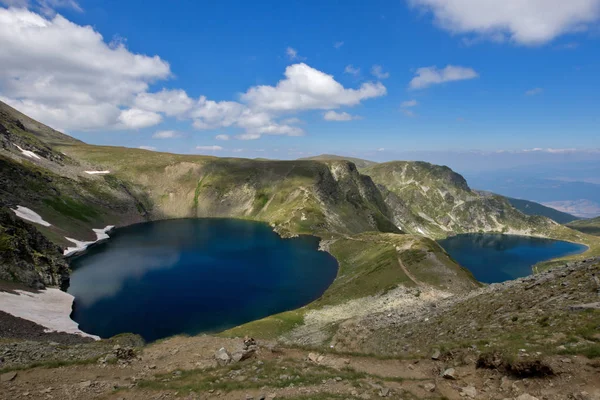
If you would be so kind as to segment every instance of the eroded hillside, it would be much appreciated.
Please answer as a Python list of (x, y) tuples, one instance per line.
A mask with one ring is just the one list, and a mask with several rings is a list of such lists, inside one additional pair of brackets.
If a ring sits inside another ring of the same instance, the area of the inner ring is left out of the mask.
[(497, 232), (528, 235), (545, 235), (558, 224), (546, 218), (525, 215), (513, 208), (504, 197), (491, 194), (484, 194), (471, 190), (464, 178), (447, 167), (434, 165), (423, 162), (389, 162), (368, 167), (362, 171), (371, 177), (378, 184), (393, 215), (394, 222), (405, 231), (433, 237), (443, 237), (451, 233), (486, 232)]

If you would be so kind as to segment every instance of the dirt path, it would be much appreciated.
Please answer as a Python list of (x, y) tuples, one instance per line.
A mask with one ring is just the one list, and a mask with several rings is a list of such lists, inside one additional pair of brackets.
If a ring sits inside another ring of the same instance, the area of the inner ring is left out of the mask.
[[(475, 363), (459, 359), (432, 360), (427, 358), (415, 359), (381, 359), (365, 356), (311, 353), (302, 349), (281, 347), (272, 342), (261, 342), (257, 353), (251, 359), (230, 365), (219, 366), (214, 358), (215, 351), (222, 347), (233, 353), (243, 345), (241, 340), (200, 336), (196, 337), (175, 337), (151, 345), (129, 362), (99, 363), (51, 368), (39, 368), (17, 371), (15, 376), (3, 375), (0, 385), (0, 400), (27, 399), (67, 399), (145, 400), (160, 399), (238, 399), (283, 398), (324, 399), (332, 398), (369, 399), (384, 397), (399, 399), (470, 399), (513, 399), (526, 392), (550, 400), (570, 398), (589, 400), (600, 399), (600, 383), (597, 379), (598, 370), (584, 358), (573, 359), (569, 364), (562, 363), (560, 374), (553, 378), (520, 380), (504, 376), (497, 371), (475, 369)], [(450, 367), (454, 368), (455, 379), (443, 379), (440, 373)], [(588, 397), (567, 397), (582, 392)]]

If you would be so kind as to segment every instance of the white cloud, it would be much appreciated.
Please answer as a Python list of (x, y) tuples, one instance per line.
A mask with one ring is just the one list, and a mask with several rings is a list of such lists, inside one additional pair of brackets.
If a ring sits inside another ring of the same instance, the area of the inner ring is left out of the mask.
[(358, 76), (360, 73), (360, 68), (356, 68), (352, 65), (347, 65), (345, 68), (344, 72), (351, 75)]
[(410, 99), (412, 100), (409, 100), (402, 102), (400, 106), (401, 108), (405, 108), (414, 107), (418, 105), (418, 101), (414, 99)]
[(534, 88), (526, 91), (525, 93), (527, 96), (531, 96), (538, 95), (543, 93), (543, 89), (538, 87), (539, 88)]
[(165, 130), (163, 131), (157, 131), (157, 132), (153, 134), (152, 138), (159, 139), (168, 139), (181, 137), (181, 134), (176, 131), (172, 130)]
[(127, 129), (139, 129), (153, 126), (158, 124), (162, 121), (162, 117), (160, 114), (153, 112), (137, 109), (127, 109), (129, 110), (122, 111), (119, 117), (119, 122)]
[(71, 9), (82, 13), (83, 10), (77, 1), (73, 0), (4, 0), (0, 0), (0, 4), (4, 5), (8, 7), (27, 8), (39, 10), (42, 13), (48, 15), (54, 15), (56, 9)]
[(203, 151), (219, 151), (223, 150), (223, 147), (215, 145), (211, 146), (196, 146), (196, 150)]
[(382, 152), (385, 151), (385, 148), (381, 148), (377, 149), (378, 152)]
[[(534, 152), (543, 153), (560, 154), (575, 153), (581, 151), (581, 150), (574, 148), (534, 148), (530, 149), (526, 149), (522, 150), (522, 152), (527, 153)], [(590, 152), (593, 150), (582, 150), (586, 152)]]
[(390, 74), (387, 72), (383, 72), (383, 67), (379, 65), (373, 65), (371, 69), (371, 74), (377, 78), (380, 79), (385, 79), (389, 78)]
[(342, 106), (353, 106), (366, 99), (383, 96), (387, 93), (385, 86), (379, 82), (375, 83), (363, 83), (359, 89), (346, 89), (331, 76), (315, 69), (303, 63), (287, 66), (284, 79), (278, 82), (276, 86), (258, 86), (250, 88), (246, 93), (242, 95), (242, 100), (248, 103), (251, 108), (259, 110), (274, 111), (294, 111), (314, 109), (330, 109)]
[(0, 8), (0, 42), (2, 46), (0, 53), (0, 96), (10, 104), (32, 117), (57, 128), (79, 130), (122, 127), (121, 110), (129, 105), (136, 94), (146, 91), (151, 82), (168, 78), (171, 74), (169, 64), (157, 56), (151, 57), (130, 52), (122, 43), (112, 46), (106, 43), (101, 35), (91, 27), (77, 25), (58, 15), (49, 19), (28, 10), (12, 8), (8, 9)]
[(186, 93), (184, 90), (169, 90), (163, 89), (162, 91), (154, 93), (148, 93), (146, 92), (138, 94), (135, 99), (135, 103), (136, 107), (150, 111), (157, 112), (162, 112), (169, 116), (180, 116), (191, 110), (195, 103)]
[(144, 150), (152, 151), (156, 151), (157, 149), (156, 147), (150, 146), (140, 146), (137, 148)]
[(245, 133), (236, 136), (236, 139), (243, 140), (256, 140), (261, 138), (261, 134), (255, 133)]
[(323, 116), (324, 120), (331, 121), (349, 121), (361, 118), (357, 116), (354, 116), (346, 112), (338, 112), (331, 110), (332, 111), (327, 111)]
[(433, 85), (448, 82), (473, 79), (479, 76), (473, 69), (459, 66), (449, 65), (442, 69), (439, 69), (434, 66), (418, 68), (416, 72), (416, 76), (410, 81), (409, 87), (412, 89), (422, 89)]
[(344, 44), (344, 42), (343, 41), (339, 41), (334, 43), (334, 48), (338, 49), (342, 47)]
[(435, 22), (440, 27), (453, 33), (470, 34), (497, 41), (506, 38), (516, 43), (526, 45), (537, 45), (546, 43), (561, 35), (584, 30), (588, 28), (600, 18), (600, 0), (468, 0), (408, 0), (411, 5), (424, 8), (433, 14)]
[[(109, 43), (90, 26), (80, 26), (59, 15), (49, 19), (27, 9), (0, 9), (0, 67), (0, 99), (34, 118), (55, 128), (68, 131), (124, 129), (138, 129), (156, 125), (168, 116), (182, 120), (191, 120), (197, 129), (213, 129), (230, 128), (244, 130), (236, 137), (246, 140), (259, 138), (263, 135), (301, 136), (305, 133), (298, 125), (301, 121), (292, 115), (307, 110), (331, 110), (346, 106), (354, 106), (365, 100), (385, 95), (387, 90), (381, 82), (367, 82), (356, 88), (346, 88), (329, 75), (302, 63), (290, 65), (285, 69), (285, 77), (274, 86), (267, 85), (251, 87), (241, 96), (240, 101), (212, 101), (203, 96), (192, 98), (182, 89), (163, 89), (157, 92), (149, 92), (150, 85), (172, 76), (169, 64), (159, 57), (132, 53), (125, 46), (126, 39), (118, 38)], [(290, 47), (289, 55), (300, 60), (296, 51)], [(69, 0), (52, 0), (53, 4), (66, 4)]]
[(247, 138), (258, 139), (262, 134), (275, 135), (302, 136), (304, 132), (300, 128), (275, 122), (272, 115), (263, 111), (256, 111), (241, 103), (230, 101), (215, 102), (202, 97), (198, 102), (196, 107), (190, 112), (190, 116), (194, 119), (194, 127), (198, 129), (212, 129), (232, 127), (237, 127), (246, 130), (246, 134), (237, 137), (243, 139)]
[(291, 61), (303, 60), (307, 59), (304, 57), (300, 57), (298, 54), (297, 50), (291, 47), (287, 47), (286, 52), (286, 54)]
[(230, 138), (230, 136), (226, 134), (220, 134), (216, 136), (215, 137), (216, 140), (228, 141)]
[(416, 107), (419, 104), (417, 100), (413, 99), (402, 102), (400, 105), (400, 110), (405, 116), (410, 117), (415, 117), (416, 113), (408, 108), (410, 108)]

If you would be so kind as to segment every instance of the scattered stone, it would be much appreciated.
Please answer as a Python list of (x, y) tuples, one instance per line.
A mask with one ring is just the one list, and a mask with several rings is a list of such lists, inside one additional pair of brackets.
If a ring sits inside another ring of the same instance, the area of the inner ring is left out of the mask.
[(318, 353), (309, 353), (308, 356), (308, 360), (315, 363), (318, 363), (318, 360), (320, 356)]
[(538, 398), (530, 395), (526, 393), (524, 393), (517, 397), (516, 400), (539, 400)]
[(432, 360), (439, 360), (440, 356), (441, 355), (439, 350), (437, 348), (433, 353), (431, 357)]
[(230, 355), (225, 348), (220, 348), (215, 354), (215, 358), (220, 365), (224, 365), (228, 364), (231, 360), (231, 356)]
[(464, 395), (470, 398), (476, 398), (477, 394), (477, 391), (475, 387), (471, 386), (468, 386), (461, 389), (461, 395), (465, 394)]
[(9, 382), (15, 379), (17, 375), (17, 372), (15, 371), (11, 371), (13, 372), (8, 372), (1, 375), (0, 376), (0, 382)]
[(455, 380), (456, 380), (456, 372), (454, 368), (448, 368), (443, 372), (442, 376), (444, 379)]
[(430, 392), (434, 392), (436, 388), (436, 385), (432, 383), (426, 383), (423, 387), (426, 391)]
[(390, 393), (390, 389), (386, 387), (384, 387), (380, 389), (379, 393), (379, 397), (387, 397)]
[(79, 387), (82, 389), (88, 388), (92, 386), (92, 382), (88, 380), (89, 381), (86, 381), (79, 383)]

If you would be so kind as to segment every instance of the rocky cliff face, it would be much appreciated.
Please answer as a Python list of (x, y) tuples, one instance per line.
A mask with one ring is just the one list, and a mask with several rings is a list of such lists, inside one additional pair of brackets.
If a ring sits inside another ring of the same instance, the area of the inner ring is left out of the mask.
[(527, 216), (512, 207), (504, 197), (491, 194), (484, 194), (471, 190), (464, 178), (447, 167), (421, 162), (390, 162), (366, 168), (363, 172), (371, 177), (378, 184), (397, 226), (407, 232), (420, 234), (436, 238), (455, 233), (484, 232), (499, 232), (529, 235), (543, 235), (557, 224), (544, 217)]
[(63, 286), (69, 283), (69, 268), (62, 255), (61, 248), (51, 242), (33, 226), (16, 217), (12, 211), (5, 207), (0, 207), (0, 280), (23, 283), (32, 288), (40, 289), (46, 286)]

